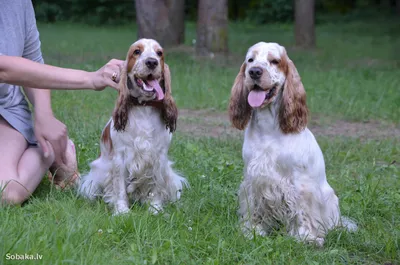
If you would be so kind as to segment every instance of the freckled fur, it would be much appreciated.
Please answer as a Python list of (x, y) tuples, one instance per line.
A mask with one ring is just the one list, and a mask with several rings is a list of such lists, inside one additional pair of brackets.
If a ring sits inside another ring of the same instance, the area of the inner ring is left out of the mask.
[[(256, 234), (263, 236), (267, 235), (274, 229), (285, 227), (288, 234), (298, 239), (313, 242), (320, 246), (323, 245), (327, 231), (341, 225), (352, 231), (357, 229), (356, 223), (340, 215), (338, 198), (326, 178), (324, 157), (314, 136), (307, 127), (307, 117), (308, 111), (306, 105), (305, 91), (293, 62), (287, 57), (285, 49), (278, 44), (261, 42), (251, 47), (246, 56), (244, 71), (236, 81), (232, 91), (230, 106), (230, 114), (233, 125), (239, 129), (245, 127), (244, 140), (242, 152), (244, 163), (244, 179), (239, 188), (239, 214), (243, 232), (247, 237), (252, 238), (254, 230)], [(248, 92), (254, 85), (254, 81), (248, 76), (248, 69), (255, 66), (262, 67), (263, 75), (258, 83), (264, 90), (276, 86), (278, 91), (271, 101), (263, 104), (260, 108), (243, 110), (246, 102)], [(269, 62), (274, 58), (280, 62), (276, 65)], [(253, 58), (254, 62), (248, 62), (248, 58)], [(242, 113), (243, 117), (238, 117)]]
[[(91, 169), (89, 173), (82, 178), (79, 190), (80, 194), (90, 199), (100, 197), (113, 208), (114, 214), (119, 214), (128, 212), (132, 201), (151, 204), (149, 209), (153, 214), (162, 210), (164, 204), (169, 201), (175, 201), (179, 199), (184, 186), (188, 185), (186, 179), (172, 169), (172, 163), (168, 158), (168, 150), (172, 137), (172, 133), (175, 129), (178, 112), (171, 94), (171, 79), (168, 65), (164, 63), (164, 57), (157, 57), (157, 49), (162, 49), (156, 41), (147, 39), (142, 39), (132, 45), (127, 55), (128, 64), (121, 74), (120, 89), (113, 116), (104, 128), (100, 142), (101, 156), (90, 164)], [(160, 83), (164, 89), (165, 98), (161, 101), (154, 101), (154, 96), (142, 91), (133, 80), (135, 76), (147, 76), (150, 72)], [(151, 71), (144, 65), (147, 57), (158, 58), (159, 64), (157, 68)], [(131, 56), (132, 52), (140, 46), (143, 52), (139, 55)], [(131, 90), (127, 84), (127, 78), (131, 78), (133, 82)]]
[(229, 105), (229, 114), (230, 120), (234, 127), (238, 128), (239, 130), (243, 130), (247, 124), (250, 118), (251, 114), (251, 108), (247, 101), (249, 90), (245, 87), (244, 83), (246, 67), (246, 63), (243, 63), (237, 76), (234, 82), (234, 84), (231, 90), (231, 97)]
[(111, 121), (109, 121), (106, 125), (102, 132), (101, 138), (101, 142), (107, 150), (108, 153), (112, 154), (113, 152), (113, 144), (111, 138)]

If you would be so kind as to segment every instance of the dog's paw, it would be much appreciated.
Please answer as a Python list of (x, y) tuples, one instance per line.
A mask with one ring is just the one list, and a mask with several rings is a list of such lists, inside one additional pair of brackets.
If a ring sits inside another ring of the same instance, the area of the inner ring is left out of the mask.
[(114, 210), (113, 216), (116, 216), (125, 214), (129, 212), (130, 210), (126, 205), (120, 204), (118, 206), (117, 204)]
[(257, 235), (263, 237), (267, 236), (267, 232), (264, 230), (260, 224), (256, 225), (251, 225), (248, 221), (243, 224), (241, 229), (243, 234), (245, 237), (246, 238), (250, 240), (254, 238), (254, 235)]
[(315, 239), (314, 244), (318, 247), (322, 248), (324, 244), (324, 238), (319, 237)]
[(356, 232), (358, 230), (358, 226), (357, 226), (356, 222), (348, 217), (344, 216), (342, 216), (341, 219), (341, 226), (345, 228), (347, 231), (352, 232)]
[(130, 210), (128, 209), (122, 209), (118, 210), (115, 210), (113, 214), (111, 215), (114, 216), (118, 216), (123, 215), (129, 213)]
[(163, 208), (161, 204), (156, 203), (152, 203), (151, 205), (150, 203), (149, 209), (148, 209), (150, 213), (154, 215), (158, 215), (158, 214), (163, 212)]

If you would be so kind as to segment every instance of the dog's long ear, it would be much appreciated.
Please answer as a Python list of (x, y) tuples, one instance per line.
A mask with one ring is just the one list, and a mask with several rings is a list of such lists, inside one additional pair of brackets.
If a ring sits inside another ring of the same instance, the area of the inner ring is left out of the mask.
[(248, 104), (247, 97), (248, 99), (249, 90), (245, 87), (244, 82), (245, 75), (246, 65), (247, 64), (243, 63), (237, 76), (236, 77), (234, 84), (231, 90), (231, 94), (229, 106), (229, 114), (230, 120), (233, 126), (242, 131), (246, 126), (250, 119), (252, 110), (250, 105)]
[(176, 129), (176, 125), (178, 116), (178, 112), (176, 104), (172, 96), (171, 81), (171, 74), (169, 68), (169, 67), (165, 62), (163, 65), (163, 77), (162, 84), (164, 88), (165, 92), (165, 95), (163, 101), (162, 114), (161, 112), (162, 117), (166, 124), (167, 130), (169, 127), (169, 129), (171, 133), (175, 131)]
[(281, 103), (279, 111), (279, 122), (280, 128), (283, 133), (297, 133), (303, 130), (307, 126), (308, 118), (308, 109), (306, 103), (306, 94), (298, 72), (293, 62), (288, 58), (285, 50), (282, 59), (283, 69), (286, 75), (286, 79), (283, 90)]
[(119, 95), (117, 99), (113, 113), (114, 128), (118, 131), (124, 131), (127, 123), (128, 122), (129, 102), (129, 90), (128, 86), (131, 81), (127, 74), (128, 72), (128, 60), (127, 60), (120, 74), (120, 79), (118, 87), (119, 89)]

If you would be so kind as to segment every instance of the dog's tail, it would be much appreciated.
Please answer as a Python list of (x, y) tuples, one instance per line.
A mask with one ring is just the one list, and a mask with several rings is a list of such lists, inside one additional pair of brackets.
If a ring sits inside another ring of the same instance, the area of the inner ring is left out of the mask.
[(89, 173), (83, 176), (80, 181), (78, 190), (78, 194), (91, 200), (95, 199), (97, 197), (102, 195), (102, 190), (105, 185), (108, 178), (111, 167), (111, 164), (109, 160), (102, 159), (101, 157), (94, 161), (90, 165), (91, 169)]
[(174, 201), (179, 200), (181, 196), (182, 190), (184, 188), (190, 188), (189, 181), (188, 183), (187, 179), (177, 172), (172, 168), (173, 163), (172, 161), (168, 161), (168, 165), (166, 173), (169, 177), (169, 181), (168, 182), (170, 187), (169, 188), (170, 191), (175, 191), (171, 195), (171, 200)]

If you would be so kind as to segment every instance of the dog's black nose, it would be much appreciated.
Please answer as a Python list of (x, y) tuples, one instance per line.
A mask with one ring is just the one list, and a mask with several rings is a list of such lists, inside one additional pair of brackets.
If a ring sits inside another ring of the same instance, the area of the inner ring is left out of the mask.
[(263, 72), (263, 70), (259, 67), (253, 67), (249, 69), (249, 74), (252, 79), (256, 80), (260, 78)]
[(153, 70), (154, 69), (157, 67), (158, 63), (157, 59), (151, 58), (147, 58), (149, 59), (146, 59), (145, 63), (148, 68)]

